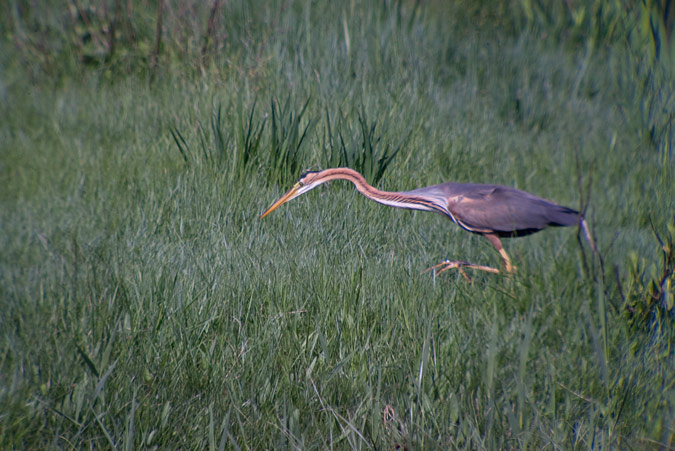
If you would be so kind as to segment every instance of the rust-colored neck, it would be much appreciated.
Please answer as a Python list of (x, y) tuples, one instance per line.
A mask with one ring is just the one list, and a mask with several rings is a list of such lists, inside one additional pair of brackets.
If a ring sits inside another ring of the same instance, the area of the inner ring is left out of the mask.
[(335, 168), (321, 171), (316, 174), (313, 181), (319, 180), (323, 183), (332, 180), (341, 179), (350, 181), (362, 195), (376, 202), (393, 207), (429, 211), (435, 211), (450, 217), (454, 222), (454, 219), (445, 206), (440, 203), (437, 199), (420, 195), (412, 195), (399, 192), (391, 192), (379, 190), (368, 184), (364, 177), (355, 170), (348, 168)]

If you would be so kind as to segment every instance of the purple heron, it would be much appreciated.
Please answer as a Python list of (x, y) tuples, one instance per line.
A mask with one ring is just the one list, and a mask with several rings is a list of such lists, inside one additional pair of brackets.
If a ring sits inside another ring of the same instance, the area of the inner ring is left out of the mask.
[[(499, 238), (525, 236), (539, 231), (549, 226), (581, 226), (594, 249), (594, 245), (584, 219), (578, 211), (551, 202), (524, 191), (504, 186), (468, 183), (445, 183), (403, 192), (388, 192), (379, 190), (369, 185), (361, 174), (349, 168), (335, 168), (318, 171), (306, 171), (291, 189), (267, 209), (259, 218), (262, 219), (283, 204), (315, 188), (319, 185), (332, 180), (341, 179), (351, 181), (362, 195), (376, 202), (393, 207), (436, 212), (445, 216), (465, 230), (482, 235), (487, 238), (500, 254), (508, 273), (513, 273), (515, 269)], [(462, 268), (467, 267), (499, 274), (499, 269), (462, 261), (446, 261), (427, 269), (438, 269), (438, 273), (453, 268), (458, 268), (464, 277), (468, 279)]]

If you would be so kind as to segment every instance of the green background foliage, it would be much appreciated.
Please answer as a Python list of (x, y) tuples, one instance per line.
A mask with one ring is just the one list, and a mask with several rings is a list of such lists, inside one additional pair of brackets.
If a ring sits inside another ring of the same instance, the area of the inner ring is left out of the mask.
[[(0, 8), (0, 448), (383, 448), (434, 449), (539, 448), (644, 448), (673, 446), (675, 438), (675, 368), (673, 357), (673, 214), (675, 210), (673, 163), (675, 88), (672, 1), (509, 2), (109, 1), (35, 2), (11, 0)], [(462, 231), (441, 216), (393, 209), (369, 202), (341, 181), (314, 190), (261, 221), (257, 217), (307, 169), (353, 166), (381, 189), (406, 190), (451, 180), (506, 184), (585, 211), (600, 250), (594, 256), (571, 229), (556, 229), (504, 243), (519, 271), (512, 277), (475, 273), (471, 284), (452, 271), (436, 277), (422, 270), (447, 258), (499, 266), (499, 257), (485, 240)]]

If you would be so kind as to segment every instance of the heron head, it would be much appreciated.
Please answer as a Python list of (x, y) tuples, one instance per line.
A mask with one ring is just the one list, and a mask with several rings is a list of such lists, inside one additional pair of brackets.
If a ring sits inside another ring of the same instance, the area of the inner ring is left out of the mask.
[(285, 203), (311, 190), (322, 183), (326, 181), (321, 175), (321, 171), (308, 171), (303, 173), (300, 178), (291, 189), (267, 209), (260, 217), (260, 220), (276, 209)]

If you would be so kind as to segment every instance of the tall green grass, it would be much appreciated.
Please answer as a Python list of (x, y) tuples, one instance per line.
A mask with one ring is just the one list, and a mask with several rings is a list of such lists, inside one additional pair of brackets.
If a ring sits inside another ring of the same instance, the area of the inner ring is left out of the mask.
[[(10, 1), (0, 51), (0, 443), (2, 448), (394, 448), (482, 449), (493, 448), (647, 448), (672, 446), (675, 402), (671, 295), (672, 263), (666, 250), (675, 202), (672, 173), (672, 73), (659, 60), (639, 70), (636, 48), (609, 39), (589, 52), (584, 33), (574, 42), (545, 37), (540, 19), (505, 15), (492, 10), (431, 3), (274, 3), (226, 2), (219, 6), (216, 30), (204, 55), (201, 39), (209, 9), (195, 4), (180, 17), (173, 2), (166, 2), (163, 49), (151, 70), (155, 3), (134, 10), (135, 43), (121, 30), (114, 55), (106, 58), (104, 38), (82, 46), (69, 40), (65, 25), (70, 19), (47, 1), (39, 11)], [(421, 271), (447, 257), (499, 266), (499, 257), (485, 240), (462, 231), (440, 216), (392, 209), (368, 201), (339, 181), (298, 198), (261, 222), (257, 216), (307, 168), (340, 164), (356, 167), (383, 189), (404, 190), (449, 180), (500, 183), (525, 189), (577, 209), (590, 193), (587, 215), (605, 263), (604, 274), (596, 256), (586, 270), (574, 230), (556, 229), (505, 243), (519, 270), (513, 278), (476, 273), (471, 284), (452, 272), (437, 277)], [(60, 57), (42, 56), (37, 32), (46, 30), (44, 45)], [(662, 278), (663, 304), (650, 299)], [(101, 58), (82, 58), (100, 46)]]

